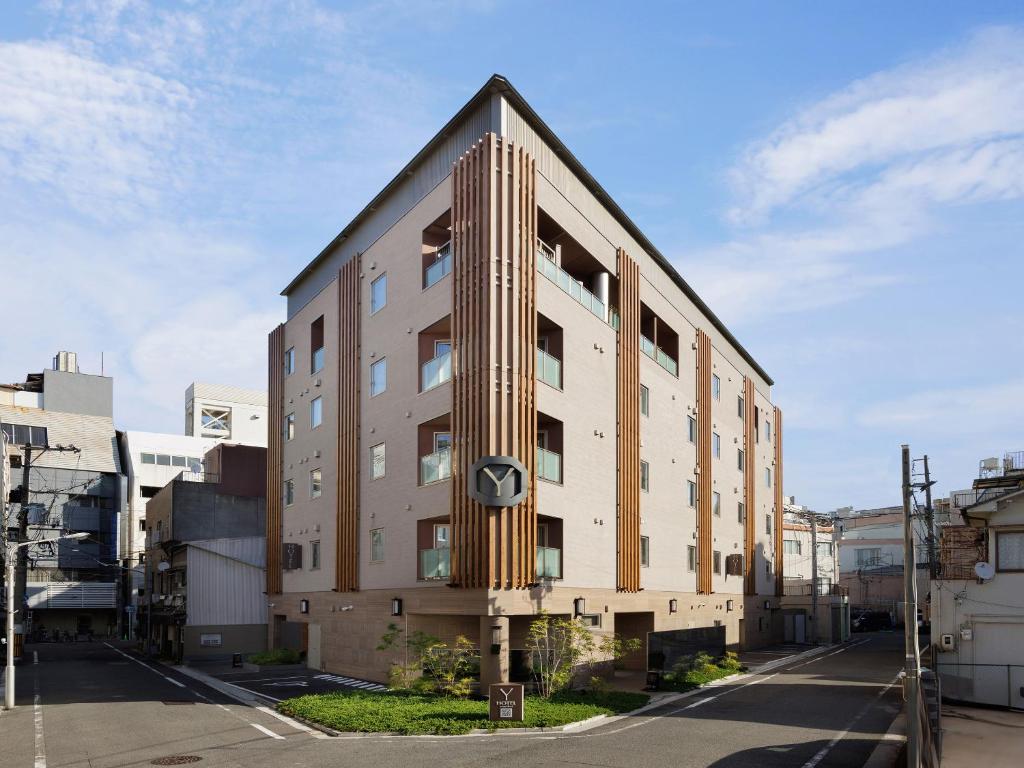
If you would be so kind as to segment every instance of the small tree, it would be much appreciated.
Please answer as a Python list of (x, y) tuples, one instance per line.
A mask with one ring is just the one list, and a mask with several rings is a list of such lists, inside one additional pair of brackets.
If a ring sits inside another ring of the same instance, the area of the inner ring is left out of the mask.
[[(418, 630), (405, 637), (401, 628), (391, 623), (376, 649), (382, 651), (397, 649), (404, 650), (404, 660), (393, 660), (389, 673), (389, 686), (404, 689), (423, 687), (444, 695), (464, 696), (469, 694), (471, 680), (468, 675), (476, 649), (467, 638), (458, 635), (452, 648), (438, 638)], [(425, 670), (428, 677), (422, 676)]]

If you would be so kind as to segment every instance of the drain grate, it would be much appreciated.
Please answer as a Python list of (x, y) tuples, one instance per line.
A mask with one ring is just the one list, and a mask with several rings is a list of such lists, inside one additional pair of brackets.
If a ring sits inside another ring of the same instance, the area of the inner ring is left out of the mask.
[(193, 755), (172, 755), (154, 759), (151, 761), (151, 765), (166, 766), (180, 765), (198, 762), (203, 759), (201, 756)]

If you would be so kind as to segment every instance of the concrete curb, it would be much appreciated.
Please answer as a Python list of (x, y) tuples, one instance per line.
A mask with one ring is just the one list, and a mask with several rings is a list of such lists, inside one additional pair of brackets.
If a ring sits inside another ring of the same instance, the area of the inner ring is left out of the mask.
[(906, 716), (905, 711), (901, 710), (892, 723), (880, 742), (875, 748), (865, 763), (863, 768), (891, 768), (896, 765), (900, 755), (904, 750), (906, 745)]

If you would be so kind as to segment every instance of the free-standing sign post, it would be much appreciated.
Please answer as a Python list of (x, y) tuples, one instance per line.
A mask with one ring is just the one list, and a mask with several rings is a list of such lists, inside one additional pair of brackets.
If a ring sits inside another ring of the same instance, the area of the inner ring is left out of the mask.
[(519, 683), (499, 683), (489, 685), (489, 721), (522, 721), (524, 709), (524, 686)]

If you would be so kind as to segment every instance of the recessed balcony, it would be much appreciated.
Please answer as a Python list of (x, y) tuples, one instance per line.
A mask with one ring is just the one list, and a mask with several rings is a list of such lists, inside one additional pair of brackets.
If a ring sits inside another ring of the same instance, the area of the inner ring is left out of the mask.
[(442, 449), (420, 457), (420, 485), (428, 485), (446, 480), (451, 477), (451, 448)]
[(450, 479), (452, 471), (452, 449), (449, 413), (419, 425), (417, 431), (417, 445), (419, 453), (419, 466), (418, 470), (419, 484), (423, 486), (431, 485)]
[(450, 316), (446, 316), (419, 333), (418, 352), (420, 367), (420, 392), (427, 392), (451, 380), (452, 376), (452, 366)]
[(450, 576), (450, 547), (435, 547), (419, 550), (419, 578), (425, 580), (448, 580)]
[(452, 256), (450, 218), (450, 210), (446, 212), (422, 231), (421, 264), (423, 289), (427, 290), (451, 272), (452, 266)]

